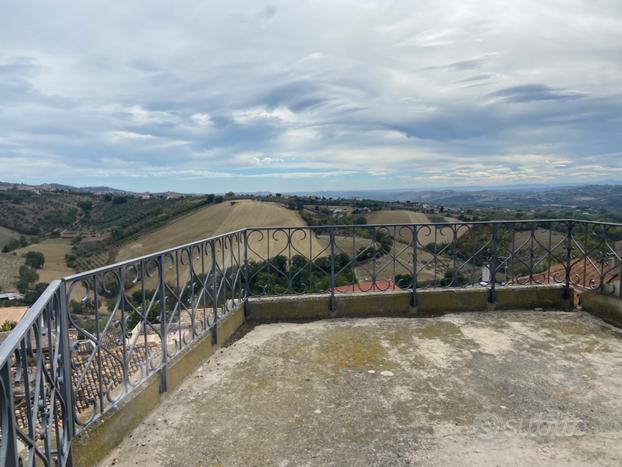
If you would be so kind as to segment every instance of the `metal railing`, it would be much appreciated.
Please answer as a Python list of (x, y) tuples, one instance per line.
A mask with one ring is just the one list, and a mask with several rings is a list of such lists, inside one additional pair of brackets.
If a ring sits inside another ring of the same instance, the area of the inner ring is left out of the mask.
[(622, 297), (620, 288), (622, 225), (571, 220), (532, 220), (528, 221), (464, 222), (437, 224), (420, 224), (255, 228), (244, 229), (67, 277), (52, 283), (0, 346), (0, 455), (6, 465), (35, 464), (71, 465), (71, 439), (85, 430), (153, 374), (160, 379), (160, 390), (166, 392), (168, 363), (192, 343), (209, 335), (216, 343), (219, 321), (254, 296), (319, 293), (330, 294), (333, 309), (336, 295), (344, 293), (408, 290), (413, 308), (417, 306), (417, 294), (421, 289), (444, 287), (487, 287), (490, 303), (495, 303), (497, 285), (562, 284), (568, 297), (572, 290), (594, 290)]

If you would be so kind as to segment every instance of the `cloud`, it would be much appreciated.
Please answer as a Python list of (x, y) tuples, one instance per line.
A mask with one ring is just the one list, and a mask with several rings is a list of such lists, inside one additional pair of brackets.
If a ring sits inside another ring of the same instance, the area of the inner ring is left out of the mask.
[[(352, 189), (536, 182), (559, 179), (565, 182), (620, 179), (622, 136), (622, 9), (616, 0), (537, 1), (426, 1), (416, 6), (405, 0), (356, 2), (312, 2), (304, 6), (283, 0), (260, 5), (253, 0), (236, 0), (215, 5), (193, 0), (177, 8), (165, 2), (139, 1), (121, 5), (107, 2), (71, 2), (60, 11), (52, 0), (43, 0), (34, 7), (28, 2), (9, 2), (0, 20), (0, 179), (12, 181), (55, 181), (80, 185), (105, 184), (139, 190), (221, 191), (323, 189), (328, 185)], [(97, 15), (98, 22), (84, 23), (83, 18)]]
[(528, 84), (524, 85), (514, 86), (498, 90), (488, 95), (494, 98), (500, 98), (507, 101), (521, 103), (536, 101), (557, 100), (571, 100), (586, 97), (586, 93), (574, 90), (556, 89), (549, 86), (536, 84)]

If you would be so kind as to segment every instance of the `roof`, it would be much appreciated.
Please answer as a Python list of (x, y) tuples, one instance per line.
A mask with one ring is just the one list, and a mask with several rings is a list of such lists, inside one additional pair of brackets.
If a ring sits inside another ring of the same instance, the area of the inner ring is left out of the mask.
[[(589, 257), (574, 262), (571, 266), (570, 278), (576, 293), (580, 294), (585, 291), (600, 287), (602, 277), (606, 285), (619, 279), (619, 265), (613, 266), (606, 264), (604, 266), (598, 261)], [(563, 283), (565, 280), (566, 268), (564, 264), (559, 263), (552, 266), (546, 271), (532, 275), (532, 280), (535, 283)], [(521, 276), (510, 282), (512, 283), (523, 284), (531, 278), (528, 276)]]
[(0, 326), (6, 322), (11, 321), (18, 322), (25, 314), (29, 307), (0, 307)]

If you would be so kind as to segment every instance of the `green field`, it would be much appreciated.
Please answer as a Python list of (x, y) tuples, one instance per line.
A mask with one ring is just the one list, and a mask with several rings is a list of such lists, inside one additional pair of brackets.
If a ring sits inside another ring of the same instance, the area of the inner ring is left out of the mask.
[(17, 276), (19, 268), (24, 262), (24, 259), (20, 256), (9, 253), (8, 254), (0, 253), (0, 291), (16, 291), (15, 285), (17, 281)]

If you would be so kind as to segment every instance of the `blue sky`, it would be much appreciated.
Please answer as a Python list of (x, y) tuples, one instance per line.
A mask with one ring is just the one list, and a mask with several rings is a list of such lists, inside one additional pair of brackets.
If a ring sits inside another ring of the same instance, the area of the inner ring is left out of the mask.
[(103, 184), (131, 190), (200, 192), (410, 188), (538, 183), (622, 182), (622, 4), (619, 0), (393, 1), (186, 1), (30, 1), (4, 2), (0, 19), (0, 180), (30, 183), (57, 182), (82, 186)]

